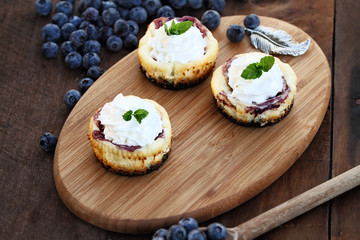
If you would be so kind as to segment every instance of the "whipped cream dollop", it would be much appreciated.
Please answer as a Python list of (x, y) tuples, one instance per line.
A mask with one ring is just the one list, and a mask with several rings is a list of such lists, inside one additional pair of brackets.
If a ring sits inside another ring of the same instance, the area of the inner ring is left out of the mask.
[[(103, 132), (106, 139), (116, 144), (123, 145), (134, 146), (138, 145), (142, 147), (152, 143), (159, 134), (162, 133), (162, 120), (160, 114), (150, 102), (145, 101), (145, 100), (135, 96), (130, 96), (124, 97), (121, 93), (115, 97), (113, 101), (105, 104), (101, 110), (97, 120), (99, 120), (104, 127), (104, 131)], [(125, 121), (122, 116), (131, 109), (134, 112), (139, 109), (145, 109), (149, 114), (141, 121), (141, 125), (133, 116), (130, 121)]]
[(275, 62), (271, 69), (267, 72), (263, 72), (260, 78), (252, 79), (245, 79), (241, 77), (243, 71), (249, 64), (260, 62), (258, 61), (265, 56), (262, 54), (253, 53), (255, 54), (248, 54), (242, 55), (232, 61), (227, 73), (229, 78), (228, 83), (233, 90), (231, 94), (232, 97), (241, 101), (249, 105), (258, 104), (265, 102), (269, 98), (276, 96), (280, 92), (282, 91), (283, 85), (283, 74), (278, 64)]
[[(152, 49), (150, 56), (160, 62), (165, 63), (178, 61), (185, 64), (192, 60), (196, 60), (203, 57), (206, 45), (206, 42), (202, 35), (201, 31), (195, 26), (191, 26), (185, 33), (178, 35), (172, 35), (168, 36), (165, 31), (164, 26), (160, 26), (162, 27), (154, 30), (153, 37), (150, 38), (148, 42)], [(176, 20), (172, 20), (165, 23), (170, 29), (172, 21), (179, 22)]]

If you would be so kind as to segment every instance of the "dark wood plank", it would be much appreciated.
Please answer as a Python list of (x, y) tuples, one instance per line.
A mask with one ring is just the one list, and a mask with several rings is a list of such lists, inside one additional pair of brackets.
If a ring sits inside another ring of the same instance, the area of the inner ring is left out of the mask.
[[(335, 61), (334, 82), (334, 105), (333, 150), (333, 168), (332, 175), (335, 176), (351, 168), (360, 164), (360, 107), (358, 103), (360, 96), (360, 67), (358, 59), (360, 58), (360, 49), (359, 45), (360, 31), (359, 27), (360, 15), (359, 17), (360, 6), (358, 1), (344, 0), (336, 3)], [(359, 187), (333, 200), (331, 207), (331, 223), (332, 227), (331, 234), (332, 239), (354, 239), (360, 237), (360, 231), (358, 221), (360, 218), (360, 204), (358, 200), (360, 197), (360, 189)]]
[[(40, 49), (41, 45), (40, 30), (51, 19), (37, 16), (33, 9), (33, 1), (0, 1), (0, 18), (2, 24), (0, 30), (0, 102), (0, 156), (1, 160), (0, 171), (0, 239), (7, 239), (149, 239), (149, 236), (132, 236), (104, 231), (81, 220), (69, 212), (60, 199), (54, 185), (52, 169), (53, 155), (44, 153), (38, 148), (38, 140), (43, 132), (48, 131), (59, 134), (69, 111), (63, 103), (63, 96), (68, 89), (76, 88), (81, 78), (85, 76), (83, 71), (71, 71), (66, 68), (61, 57), (49, 61), (41, 56)], [(288, 172), (266, 190), (239, 207), (210, 221), (219, 221), (231, 227), (249, 219), (328, 179), (330, 152), (331, 110), (330, 108), (320, 129), (306, 151)], [(264, 1), (256, 0), (241, 1), (235, 0), (228, 0), (223, 15), (247, 14), (252, 13), (278, 18), (291, 23), (301, 28), (314, 38), (322, 49), (331, 64), (332, 48), (334, 1), (322, 0), (299, 1), (291, 0)], [(264, 235), (261, 239), (328, 239), (328, 206), (324, 205)], [(355, 212), (360, 207), (356, 202), (360, 195), (356, 190), (340, 198), (339, 204), (335, 199), (332, 210), (334, 218), (331, 224), (334, 236), (359, 234), (353, 221), (360, 218)], [(359, 158), (358, 132), (349, 139), (339, 129), (336, 137), (339, 147), (334, 144), (334, 171), (334, 175), (356, 164), (355, 160)], [(358, 47), (351, 50), (346, 44), (339, 52), (337, 62), (342, 61), (344, 65), (354, 63), (359, 55)], [(107, 69), (130, 51), (124, 50), (114, 54), (103, 50), (101, 67)], [(354, 8), (355, 1), (345, 1), (350, 5), (349, 9), (343, 9), (342, 14), (343, 19), (348, 17), (347, 11), (354, 13), (348, 16), (355, 17), (357, 13)], [(338, 122), (337, 128), (343, 127), (341, 110), (342, 106), (340, 101), (333, 116)], [(177, 11), (178, 15), (194, 15), (200, 18), (204, 9), (197, 11)], [(339, 89), (344, 93), (342, 81), (349, 79), (337, 72)], [(352, 64), (354, 70), (347, 69), (347, 73), (359, 78), (358, 65)], [(340, 146), (352, 146), (352, 156), (347, 154)], [(141, 33), (145, 31), (146, 26), (142, 26)], [(337, 8), (342, 7), (339, 0)], [(344, 22), (340, 27), (346, 29)], [(354, 59), (345, 60), (352, 55)], [(350, 162), (341, 161), (342, 157)], [(358, 23), (358, 18), (351, 22)], [(349, 204), (340, 207), (344, 202)], [(353, 125), (358, 118), (354, 118)], [(342, 35), (347, 34), (345, 29)]]

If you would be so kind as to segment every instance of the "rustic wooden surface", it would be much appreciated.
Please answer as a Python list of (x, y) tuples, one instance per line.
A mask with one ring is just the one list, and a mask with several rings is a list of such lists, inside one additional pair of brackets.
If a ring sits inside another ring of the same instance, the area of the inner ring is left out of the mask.
[[(274, 126), (266, 128), (246, 128), (234, 124), (224, 117), (214, 105), (209, 79), (195, 87), (179, 91), (171, 91), (158, 87), (147, 80), (139, 69), (137, 51), (133, 52), (115, 64), (87, 91), (68, 117), (61, 132), (54, 158), (54, 176), (59, 195), (72, 212), (84, 220), (106, 229), (125, 233), (152, 232), (159, 228), (177, 223), (182, 217), (191, 216), (202, 222), (236, 207), (266, 188), (287, 170), (298, 158), (310, 143), (320, 126), (329, 103), (331, 88), (331, 72), (325, 56), (314, 39), (307, 53), (300, 57), (278, 56), (281, 60), (289, 64), (298, 76), (297, 92), (294, 107), (286, 118)], [(120, 177), (105, 171), (97, 162), (87, 137), (89, 119), (97, 109), (114, 98), (119, 92), (154, 100), (167, 110), (172, 123), (172, 151), (165, 164), (156, 172), (136, 178)], [(244, 16), (222, 17), (220, 26), (212, 32), (218, 41), (220, 48), (215, 69), (237, 54), (256, 51), (247, 36), (240, 45), (232, 43), (226, 38), (226, 30), (228, 26), (237, 22), (243, 22)], [(286, 31), (298, 41), (304, 41), (310, 37), (297, 27), (276, 19), (261, 16), (262, 24), (269, 27), (277, 27)], [(285, 138), (283, 132), (288, 133)]]
[[(0, 98), (1, 102), (0, 117), (0, 151), (1, 155), (0, 180), (0, 215), (0, 239), (128, 239), (132, 240), (149, 239), (149, 236), (127, 235), (106, 231), (85, 222), (71, 213), (62, 202), (56, 190), (53, 177), (53, 155), (44, 153), (39, 149), (38, 140), (42, 133), (48, 131), (59, 134), (70, 111), (63, 104), (64, 92), (75, 87), (84, 75), (82, 71), (71, 71), (66, 68), (61, 57), (50, 61), (42, 57), (40, 51), (41, 44), (40, 29), (51, 20), (36, 15), (33, 9), (33, 1), (10, 1), (0, 0), (0, 27)], [(334, 88), (328, 111), (316, 136), (308, 148), (289, 170), (267, 189), (235, 209), (202, 224), (218, 221), (230, 227), (235, 226), (305, 191), (354, 166), (359, 164), (359, 107), (356, 103), (360, 95), (358, 82), (360, 71), (357, 59), (359, 59), (359, 6), (358, 1), (311, 0), (307, 1), (283, 0), (250, 0), (246, 1), (228, 0), (223, 15), (245, 15), (251, 13), (278, 18), (293, 24), (308, 33), (319, 45), (325, 54), (333, 71)], [(301, 216), (260, 237), (259, 239), (357, 239), (360, 234), (359, 224), (360, 214), (360, 189), (357, 188)], [(108, 53), (105, 49), (102, 53), (102, 67), (107, 69), (130, 52), (125, 50), (115, 54)], [(183, 11), (178, 12), (178, 16), (186, 14), (200, 17), (203, 11)]]

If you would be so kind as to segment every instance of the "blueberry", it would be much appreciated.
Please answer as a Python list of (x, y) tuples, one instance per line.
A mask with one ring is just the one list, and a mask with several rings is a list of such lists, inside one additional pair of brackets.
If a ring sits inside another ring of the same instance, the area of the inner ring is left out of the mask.
[(185, 6), (187, 1), (185, 0), (168, 0), (168, 3), (175, 9), (181, 9)]
[(73, 16), (69, 17), (68, 22), (74, 24), (75, 27), (78, 28), (82, 21), (80, 17), (75, 15), (76, 16)]
[(121, 38), (117, 36), (113, 35), (109, 37), (106, 42), (107, 49), (112, 52), (119, 52), (117, 51), (121, 50), (123, 43)]
[(147, 0), (143, 1), (142, 5), (145, 9), (147, 12), (149, 16), (154, 16), (157, 12), (157, 11), (162, 5), (160, 1), (161, 0)]
[(116, 10), (117, 6), (115, 3), (116, 2), (110, 1), (102, 1), (101, 4), (101, 11), (103, 11), (109, 8), (115, 8)]
[(96, 22), (98, 20), (99, 16), (99, 12), (96, 8), (92, 7), (87, 8), (83, 13), (82, 11), (81, 17), (85, 20), (89, 21), (90, 22)]
[(68, 40), (71, 33), (76, 30), (76, 28), (74, 24), (70, 23), (65, 23), (61, 28), (61, 35), (64, 40)]
[(113, 31), (115, 34), (121, 37), (125, 37), (128, 33), (129, 31), (129, 27), (128, 23), (124, 20), (122, 19), (118, 19), (114, 24)]
[(77, 48), (71, 44), (71, 41), (64, 41), (61, 45), (60, 47), (61, 51), (64, 56), (68, 55), (71, 52), (73, 52), (77, 50)]
[(123, 19), (127, 19), (129, 18), (129, 14), (130, 10), (125, 8), (119, 7), (117, 8), (121, 18)]
[(158, 229), (153, 235), (152, 238), (154, 240), (154, 238), (159, 237), (164, 238), (162, 239), (166, 239), (168, 232), (168, 230), (163, 228)]
[(68, 68), (73, 69), (77, 69), (81, 67), (82, 63), (82, 57), (79, 53), (74, 51), (75, 52), (70, 52), (70, 53), (66, 55), (65, 59), (65, 63)]
[(100, 9), (102, 4), (101, 5), (101, 0), (80, 0), (78, 7), (78, 12), (81, 13), (87, 9), (87, 8), (92, 7), (97, 8), (95, 9)]
[(190, 217), (188, 218), (184, 218), (180, 220), (178, 224), (184, 227), (187, 233), (189, 233), (191, 230), (199, 228), (198, 227), (198, 223), (194, 218), (190, 218)]
[(40, 137), (39, 142), (39, 144), (41, 149), (46, 152), (51, 152), (55, 151), (56, 146), (58, 139), (56, 136), (48, 132), (46, 132)]
[(172, 240), (185, 240), (187, 235), (186, 232), (185, 228), (180, 225), (173, 225), (169, 228), (168, 232), (167, 239)]
[(136, 36), (132, 34), (128, 34), (124, 39), (123, 43), (124, 43), (125, 48), (129, 49), (131, 49), (129, 50), (134, 49), (138, 47), (138, 40)]
[(75, 4), (76, 0), (60, 0), (62, 1), (66, 1), (72, 4), (73, 6)]
[(48, 41), (54, 41), (54, 42), (60, 39), (61, 34), (61, 30), (60, 29), (57, 25), (51, 23), (47, 23), (42, 29), (41, 32), (41, 36), (43, 40), (47, 42)]
[(142, 7), (138, 6), (140, 7), (135, 7), (130, 10), (129, 15), (129, 19), (134, 21), (139, 24), (145, 23), (147, 19), (147, 14), (146, 10)]
[(83, 30), (85, 30), (87, 34), (87, 38), (91, 40), (97, 40), (99, 38), (99, 34), (98, 29), (94, 26), (96, 25), (90, 24)]
[(83, 46), (83, 53), (94, 52), (98, 54), (99, 55), (100, 55), (101, 49), (101, 44), (96, 40), (89, 40), (85, 42)]
[(100, 28), (98, 32), (99, 34), (99, 38), (98, 38), (101, 43), (105, 45), (108, 38), (112, 35), (113, 35), (113, 32), (111, 27), (107, 26), (104, 26)]
[(203, 5), (203, 0), (188, 0), (188, 2), (189, 6), (193, 9), (200, 9)]
[(72, 89), (71, 88), (64, 96), (64, 102), (69, 108), (73, 108), (79, 100), (81, 98), (81, 94), (78, 90)]
[(52, 0), (36, 0), (34, 4), (35, 12), (41, 16), (47, 16), (51, 13), (52, 9)]
[(131, 8), (136, 7), (141, 5), (141, 0), (117, 0), (118, 5), (124, 8), (130, 9)]
[(173, 18), (175, 17), (175, 13), (173, 9), (169, 6), (167, 5), (163, 5), (165, 6), (160, 7), (157, 12), (156, 17), (164, 17)]
[(94, 82), (91, 78), (83, 78), (79, 83), (79, 89), (82, 95), (83, 94), (90, 88), (90, 87)]
[(227, 38), (232, 42), (239, 42), (243, 39), (245, 35), (245, 31), (243, 27), (238, 24), (232, 24), (234, 25), (230, 25), (227, 30), (226, 33)]
[(81, 29), (83, 29), (84, 30), (87, 26), (91, 24), (89, 21), (83, 20), (80, 24), (78, 28)]
[(104, 24), (108, 26), (113, 26), (114, 22), (119, 19), (120, 19), (120, 15), (117, 9), (113, 8), (111, 8), (104, 10), (102, 13), (102, 19)]
[(71, 2), (65, 1), (61, 1), (57, 3), (55, 7), (55, 13), (59, 13), (60, 12), (65, 14), (70, 17), (71, 16), (72, 16), (74, 11), (73, 4), (69, 3)]
[(46, 57), (47, 58), (55, 58), (58, 54), (59, 47), (58, 46), (56, 43), (50, 41), (43, 44), (41, 49), (42, 53), (42, 55)]
[(77, 48), (78, 48), (84, 44), (87, 39), (87, 34), (85, 30), (80, 29), (71, 33), (69, 39), (73, 45)]
[(207, 228), (207, 236), (209, 239), (210, 240), (225, 240), (227, 235), (227, 231), (225, 227), (222, 224), (218, 223), (211, 223)]
[(188, 233), (187, 240), (205, 240), (207, 239), (206, 234), (202, 231), (198, 229), (194, 229), (192, 230)]
[(82, 60), (83, 60), (82, 64), (85, 69), (89, 69), (92, 66), (99, 66), (101, 62), (101, 60), (98, 54), (97, 53), (89, 52), (84, 55)]
[(213, 30), (216, 28), (217, 28), (220, 23), (220, 15), (217, 11), (213, 10), (208, 10), (204, 12), (201, 18), (201, 20), (202, 24), (206, 26), (209, 30)]
[(255, 14), (251, 14), (247, 16), (246, 16), (244, 20), (244, 25), (246, 28), (253, 29), (257, 28), (260, 24), (260, 20), (258, 16)]
[(90, 67), (87, 71), (87, 77), (88, 77), (92, 79), (95, 81), (105, 72), (104, 69), (98, 66), (94, 66)]
[(127, 20), (127, 23), (129, 27), (129, 34), (132, 34), (137, 35), (139, 31), (139, 26), (135, 21), (131, 20)]
[(52, 22), (60, 27), (61, 27), (66, 23), (68, 22), (68, 16), (66, 14), (59, 12), (60, 13), (55, 13), (52, 18)]
[(225, 6), (225, 0), (208, 0), (208, 9), (215, 10), (218, 12), (222, 12)]

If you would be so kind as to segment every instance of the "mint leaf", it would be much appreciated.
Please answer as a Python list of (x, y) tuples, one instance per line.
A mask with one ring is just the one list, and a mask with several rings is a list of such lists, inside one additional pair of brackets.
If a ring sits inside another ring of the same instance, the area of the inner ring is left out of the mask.
[(275, 59), (273, 56), (265, 56), (267, 57), (263, 57), (260, 61), (260, 65), (262, 66), (262, 70), (265, 72), (268, 72), (272, 67), (274, 65)]
[(177, 23), (173, 20), (171, 24), (170, 28), (163, 22), (164, 27), (165, 31), (166, 32), (168, 36), (173, 35), (180, 35), (186, 32), (193, 24), (193, 22), (191, 21), (186, 21)]
[(122, 116), (125, 121), (130, 121), (132, 117), (132, 112), (133, 114), (132, 110), (127, 111), (124, 115), (123, 113), (123, 116)]
[(260, 62), (256, 63), (253, 63), (247, 66), (243, 71), (241, 75), (242, 78), (247, 79), (254, 79), (259, 78), (262, 74), (263, 70), (264, 72), (268, 72), (271, 69), (274, 64), (275, 60), (273, 56), (266, 56), (262, 58), (261, 57)]
[(135, 119), (138, 121), (139, 125), (143, 119), (149, 114), (149, 112), (143, 109), (139, 109), (135, 111), (133, 115), (134, 115)]

